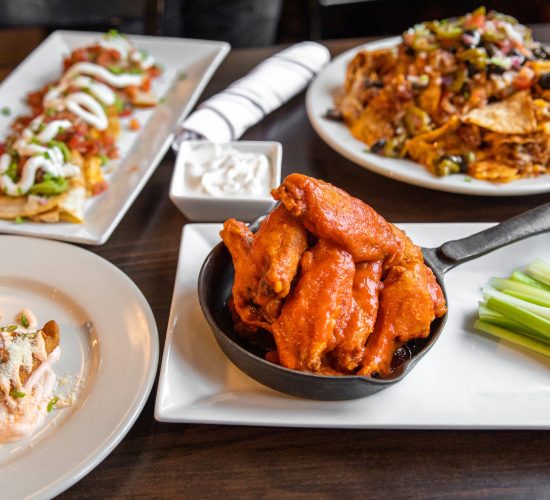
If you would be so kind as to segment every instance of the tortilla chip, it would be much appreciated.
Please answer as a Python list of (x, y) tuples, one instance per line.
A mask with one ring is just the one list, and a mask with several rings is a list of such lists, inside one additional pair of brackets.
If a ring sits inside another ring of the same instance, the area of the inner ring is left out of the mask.
[(51, 210), (58, 206), (60, 202), (66, 195), (65, 193), (53, 197), (32, 196), (34, 195), (14, 197), (4, 195), (0, 195), (0, 219), (8, 219), (12, 220), (18, 217), (31, 217)]
[(59, 203), (59, 220), (76, 223), (80, 223), (84, 221), (84, 209), (86, 197), (86, 191), (84, 187), (80, 186), (77, 186), (69, 190), (66, 197)]
[(534, 132), (537, 126), (537, 123), (531, 96), (528, 91), (522, 91), (516, 93), (504, 101), (489, 104), (481, 108), (473, 109), (462, 118), (465, 123), (474, 124), (493, 131), (504, 134), (526, 134)]
[(496, 182), (509, 182), (518, 178), (519, 178), (518, 168), (493, 160), (484, 160), (475, 162), (469, 166), (468, 173), (474, 178)]
[(57, 207), (52, 210), (32, 216), (28, 217), (28, 219), (33, 221), (38, 222), (52, 223), (59, 222), (59, 208)]

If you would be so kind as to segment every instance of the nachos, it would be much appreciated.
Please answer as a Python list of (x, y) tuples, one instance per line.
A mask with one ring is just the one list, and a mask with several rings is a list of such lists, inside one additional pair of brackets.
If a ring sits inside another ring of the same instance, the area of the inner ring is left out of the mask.
[(550, 172), (550, 49), (532, 39), (531, 31), (509, 16), (480, 8), (462, 17), (417, 24), (405, 32), (400, 43), (395, 47), (359, 52), (348, 65), (343, 91), (336, 105), (353, 136), (367, 144), (370, 152), (390, 157), (405, 157), (421, 163), (433, 174), (439, 176), (464, 173), (479, 179), (500, 182), (541, 175)]
[(150, 54), (133, 46), (125, 36), (113, 31), (91, 46), (74, 50), (64, 61), (64, 72), (60, 79), (27, 96), (27, 102), (31, 109), (31, 115), (17, 117), (11, 126), (11, 133), (0, 146), (0, 219), (15, 219), (24, 218), (46, 222), (68, 221), (83, 222), (85, 200), (104, 191), (107, 187), (102, 168), (107, 162), (118, 157), (117, 140), (120, 134), (120, 118), (130, 116), (134, 107), (152, 107), (158, 102), (151, 90), (151, 81), (160, 74), (160, 69)]

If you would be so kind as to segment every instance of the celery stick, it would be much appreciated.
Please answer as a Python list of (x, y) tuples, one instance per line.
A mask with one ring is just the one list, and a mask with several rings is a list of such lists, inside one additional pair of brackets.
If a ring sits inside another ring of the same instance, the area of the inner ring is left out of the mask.
[(527, 266), (526, 270), (526, 274), (540, 281), (546, 285), (550, 286), (550, 265), (544, 261), (540, 259), (536, 259)]
[(488, 284), (498, 290), (508, 293), (508, 290), (520, 293), (523, 296), (517, 297), (546, 307), (550, 307), (550, 292), (522, 283), (519, 283), (509, 279), (491, 278)]
[(542, 355), (550, 357), (550, 346), (545, 345), (531, 338), (525, 337), (520, 334), (516, 333), (480, 320), (478, 320), (474, 323), (474, 327), (479, 330), (534, 351)]
[(510, 318), (488, 308), (484, 303), (479, 306), (479, 319), (481, 320), (501, 327), (510, 330), (530, 336), (544, 343), (550, 344), (550, 339), (542, 335), (536, 331)]
[(485, 287), (482, 292), (483, 292), (484, 300), (487, 301), (490, 297), (495, 297), (506, 303), (517, 306), (544, 318), (550, 321), (550, 308), (545, 307), (522, 300), (503, 293), (496, 290), (490, 287)]
[(550, 339), (550, 320), (540, 316), (506, 300), (495, 297), (490, 297), (487, 302), (487, 307), (512, 319)]
[(539, 281), (527, 275), (519, 270), (515, 270), (512, 274), (510, 278), (511, 280), (529, 285), (543, 290), (550, 291), (550, 287)]
[(550, 302), (544, 299), (541, 299), (535, 296), (525, 293), (514, 290), (508, 289), (502, 289), (501, 291), (507, 295), (535, 304), (545, 307), (550, 307)]

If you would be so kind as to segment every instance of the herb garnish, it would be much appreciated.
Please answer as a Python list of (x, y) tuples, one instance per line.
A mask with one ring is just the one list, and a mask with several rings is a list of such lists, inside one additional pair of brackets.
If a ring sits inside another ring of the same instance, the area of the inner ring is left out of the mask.
[(23, 327), (27, 328), (29, 326), (29, 322), (25, 314), (23, 313), (21, 313), (20, 318), (21, 323)]
[(59, 399), (58, 397), (54, 397), (54, 398), (50, 400), (47, 406), (47, 412), (50, 413), (53, 409), (54, 407), (57, 403)]

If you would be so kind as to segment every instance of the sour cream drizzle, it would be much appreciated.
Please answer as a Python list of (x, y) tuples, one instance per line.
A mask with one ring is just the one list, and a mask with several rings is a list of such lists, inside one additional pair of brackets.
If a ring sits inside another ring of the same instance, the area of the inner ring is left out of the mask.
[[(112, 106), (116, 101), (116, 95), (113, 88), (122, 88), (130, 86), (141, 86), (146, 75), (125, 73), (117, 74), (102, 66), (88, 62), (81, 62), (73, 65), (64, 73), (58, 84), (49, 89), (43, 100), (43, 106), (58, 111), (68, 110), (82, 120), (102, 132), (108, 127), (109, 121), (103, 106)], [(10, 196), (26, 195), (35, 183), (36, 172), (40, 169), (54, 177), (71, 177), (79, 174), (80, 168), (73, 164), (65, 162), (62, 152), (57, 146), (49, 147), (48, 145), (62, 129), (70, 129), (74, 124), (68, 120), (57, 120), (50, 122), (39, 132), (45, 116), (39, 114), (21, 134), (20, 138), (14, 143), (14, 148), (20, 156), (31, 156), (22, 167), (21, 178), (15, 183), (7, 173), (13, 159), (9, 154), (5, 153), (0, 157), (0, 190)], [(144, 70), (156, 63), (150, 55), (146, 55), (131, 45), (126, 38), (119, 35), (108, 35), (97, 43), (102, 46), (118, 52), (122, 63), (135, 62)]]

